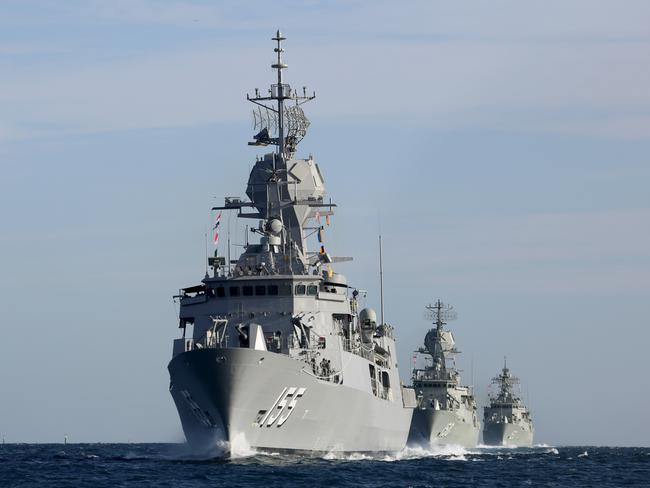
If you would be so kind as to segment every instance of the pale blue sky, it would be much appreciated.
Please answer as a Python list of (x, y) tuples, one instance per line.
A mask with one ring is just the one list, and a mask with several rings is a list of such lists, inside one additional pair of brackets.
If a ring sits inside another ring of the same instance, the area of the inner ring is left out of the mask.
[(171, 295), (203, 277), (204, 233), (211, 205), (226, 195), (241, 194), (256, 151), (245, 145), (252, 134), (245, 92), (271, 83), (272, 34), (279, 26), (287, 36), (288, 82), (317, 90), (317, 99), (306, 109), (313, 126), (299, 150), (319, 160), (331, 195), (340, 206), (327, 245), (337, 255), (355, 255), (355, 262), (339, 266), (354, 285), (370, 290), (370, 302), (377, 305), (376, 237), (380, 218), (385, 247), (386, 318), (397, 327), (402, 375), (407, 378), (411, 351), (420, 345), (428, 325), (422, 318), (423, 304), (440, 297), (456, 305), (460, 317), (454, 326), (468, 383), (472, 361), (480, 400), (506, 354), (530, 395), (539, 443), (648, 445), (650, 314), (650, 3), (629, 1), (327, 2), (39, 1), (0, 2), (0, 306), (4, 313), (0, 328), (0, 433), (9, 441), (60, 441), (66, 433), (75, 441), (164, 441), (181, 439), (179, 423), (168, 391), (166, 366), (177, 331)]

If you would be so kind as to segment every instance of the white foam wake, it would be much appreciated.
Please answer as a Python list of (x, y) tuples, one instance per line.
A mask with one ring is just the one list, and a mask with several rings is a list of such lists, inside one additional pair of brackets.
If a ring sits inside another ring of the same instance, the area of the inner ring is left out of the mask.
[(230, 447), (229, 451), (231, 459), (238, 459), (250, 457), (257, 455), (258, 453), (250, 444), (245, 437), (244, 433), (239, 433), (234, 435), (230, 443)]
[(432, 445), (427, 447), (415, 446), (407, 446), (400, 452), (395, 455), (394, 460), (404, 460), (424, 458), (433, 458), (437, 457), (446, 458), (452, 460), (467, 460), (466, 455), (472, 453), (463, 447), (456, 445)]
[(440, 446), (423, 447), (415, 446), (411, 447), (407, 446), (401, 452), (386, 454), (329, 452), (323, 456), (323, 459), (328, 460), (361, 461), (368, 460), (392, 462), (397, 461), (436, 457), (445, 458), (445, 459), (467, 461), (466, 455), (472, 453), (461, 446), (446, 445)]
[(376, 460), (380, 458), (366, 453), (347, 453), (335, 451), (331, 451), (323, 455), (322, 459), (329, 460), (357, 461), (370, 460)]

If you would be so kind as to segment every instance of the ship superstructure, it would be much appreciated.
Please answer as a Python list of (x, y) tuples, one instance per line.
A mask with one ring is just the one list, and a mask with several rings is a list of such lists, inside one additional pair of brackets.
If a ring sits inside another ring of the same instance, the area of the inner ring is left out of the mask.
[(511, 446), (531, 446), (533, 441), (534, 429), (530, 412), (515, 390), (520, 380), (512, 375), (504, 358), (504, 365), (500, 374), (492, 379), (492, 386), (496, 386), (496, 392), (489, 395), (489, 406), (484, 408), (484, 419), (483, 442), (488, 445)]
[[(235, 212), (237, 217), (255, 222), (250, 230), (259, 240), (245, 245), (243, 253), (233, 262), (217, 255), (209, 259), (211, 270), (198, 285), (182, 289), (179, 294), (182, 337), (174, 341), (173, 358), (169, 364), (170, 388), (189, 444), (206, 449), (220, 441), (276, 451), (398, 451), (405, 446), (415, 401), (414, 391), (400, 385), (393, 326), (378, 321), (374, 310), (360, 307), (364, 293), (348, 285), (346, 277), (333, 269), (334, 263), (352, 260), (333, 256), (325, 249), (324, 233), (336, 206), (327, 198), (322, 170), (313, 158), (296, 158), (297, 145), (306, 133), (309, 122), (300, 106), (316, 97), (303, 88), (299, 92), (284, 82), (283, 37), (279, 31), (274, 35), (276, 59), (272, 66), (278, 78), (264, 94), (257, 89), (247, 99), (254, 104), (255, 135), (250, 145), (258, 147), (275, 146), (275, 150), (258, 157), (250, 173), (245, 198), (227, 197), (223, 206), (213, 208), (218, 222), (222, 212)], [(309, 250), (308, 241), (315, 241), (314, 251)]]
[(477, 445), (480, 427), (477, 415), (477, 407), (471, 387), (460, 385), (460, 372), (456, 369), (454, 358), (458, 353), (452, 332), (444, 328), (447, 322), (456, 318), (455, 310), (438, 299), (434, 305), (426, 306), (426, 316), (433, 321), (434, 327), (427, 332), (424, 342), (424, 348), (419, 349), (416, 354), (422, 356), (426, 362), (425, 368), (413, 368), (412, 385), (416, 392), (418, 404), (413, 416), (409, 438), (409, 444), (429, 445), (457, 445), (465, 447), (473, 447)]

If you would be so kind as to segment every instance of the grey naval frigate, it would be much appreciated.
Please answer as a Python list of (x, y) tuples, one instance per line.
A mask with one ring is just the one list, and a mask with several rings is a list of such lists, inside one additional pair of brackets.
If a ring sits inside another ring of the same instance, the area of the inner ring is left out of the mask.
[(484, 419), (483, 442), (487, 445), (522, 447), (531, 446), (533, 441), (534, 429), (530, 412), (515, 391), (515, 386), (519, 384), (519, 380), (511, 374), (504, 359), (504, 366), (500, 374), (492, 380), (492, 385), (497, 387), (497, 391), (491, 394), (489, 398), (489, 406), (484, 408)]
[[(349, 285), (344, 275), (333, 270), (334, 264), (352, 259), (333, 256), (326, 250), (325, 237), (335, 205), (326, 195), (323, 172), (312, 156), (300, 160), (294, 154), (309, 125), (301, 106), (316, 97), (303, 87), (299, 92), (283, 81), (283, 35), (276, 32), (274, 69), (278, 79), (264, 92), (257, 89), (246, 99), (254, 104), (254, 139), (249, 146), (275, 146), (273, 151), (257, 157), (247, 181), (246, 198), (226, 197), (224, 205), (213, 208), (216, 232), (220, 231), (221, 212), (236, 212), (236, 217), (256, 222), (249, 231), (258, 242), (247, 242), (239, 258), (230, 260), (230, 242), (226, 258), (216, 253), (208, 259), (210, 266), (202, 283), (179, 290), (179, 325), (183, 335), (173, 343), (173, 356), (168, 366), (171, 391), (188, 444), (200, 450), (224, 444), (232, 452), (238, 445), (260, 450), (306, 452), (392, 452), (404, 449), (416, 400), (414, 391), (400, 384), (393, 327), (379, 320), (373, 309), (363, 307), (365, 292)], [(316, 245), (309, 252), (308, 241)]]
[(425, 336), (424, 347), (419, 349), (415, 354), (423, 356), (426, 362), (423, 369), (414, 368), (412, 377), (413, 387), (416, 391), (418, 406), (414, 412), (408, 441), (410, 445), (456, 445), (466, 447), (476, 447), (481, 426), (477, 416), (477, 406), (471, 388), (460, 384), (460, 374), (455, 365), (454, 356), (458, 353), (452, 332), (443, 328), (447, 322), (456, 318), (455, 310), (438, 299), (435, 304), (427, 306), (426, 317), (432, 320), (435, 327), (430, 329)]

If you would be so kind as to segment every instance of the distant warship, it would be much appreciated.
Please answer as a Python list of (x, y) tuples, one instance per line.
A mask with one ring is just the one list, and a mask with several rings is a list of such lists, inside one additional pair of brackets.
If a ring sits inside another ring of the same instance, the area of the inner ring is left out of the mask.
[(483, 442), (487, 445), (514, 446), (532, 446), (534, 430), (530, 413), (519, 397), (515, 394), (514, 387), (519, 384), (519, 379), (511, 375), (504, 359), (504, 366), (500, 375), (492, 379), (492, 385), (497, 386), (498, 392), (490, 395), (490, 406), (484, 408), (484, 419)]
[[(325, 232), (336, 205), (327, 200), (322, 169), (311, 156), (303, 160), (295, 157), (297, 146), (310, 124), (300, 106), (315, 97), (304, 88), (298, 92), (283, 81), (283, 71), (287, 67), (282, 58), (284, 36), (278, 31), (275, 36), (277, 58), (273, 66), (278, 80), (266, 91), (257, 90), (246, 98), (255, 105), (254, 116), (255, 134), (250, 146), (276, 146), (275, 150), (258, 157), (251, 171), (246, 190), (247, 199), (227, 197), (223, 206), (215, 207), (215, 245), (218, 241), (221, 212), (234, 211), (237, 217), (259, 222), (249, 230), (259, 237), (258, 243), (246, 243), (242, 255), (231, 262), (229, 241), (227, 259), (216, 254), (208, 259), (211, 268), (199, 285), (184, 288), (179, 292), (181, 337), (173, 342), (173, 358), (169, 364), (170, 388), (188, 443), (202, 450), (220, 443), (234, 449), (236, 444), (264, 450), (283, 451), (357, 452), (398, 451), (405, 447), (416, 399), (414, 391), (400, 384), (393, 327), (378, 319), (374, 310), (360, 306), (365, 292), (348, 286), (345, 276), (334, 271), (332, 264), (352, 259), (332, 256), (325, 250)], [(313, 252), (308, 251), (308, 239), (315, 243)]]
[(447, 322), (456, 318), (456, 314), (452, 307), (444, 304), (439, 299), (434, 305), (426, 306), (428, 318), (432, 319), (435, 327), (429, 330), (425, 337), (424, 346), (415, 353), (424, 355), (427, 362), (425, 369), (413, 369), (412, 385), (416, 392), (418, 404), (413, 416), (409, 437), (409, 444), (427, 445), (431, 444), (444, 445), (457, 445), (465, 447), (473, 447), (477, 445), (480, 428), (480, 424), (477, 417), (477, 406), (470, 387), (460, 385), (460, 372), (455, 368), (453, 357), (458, 353), (452, 333), (443, 327)]

